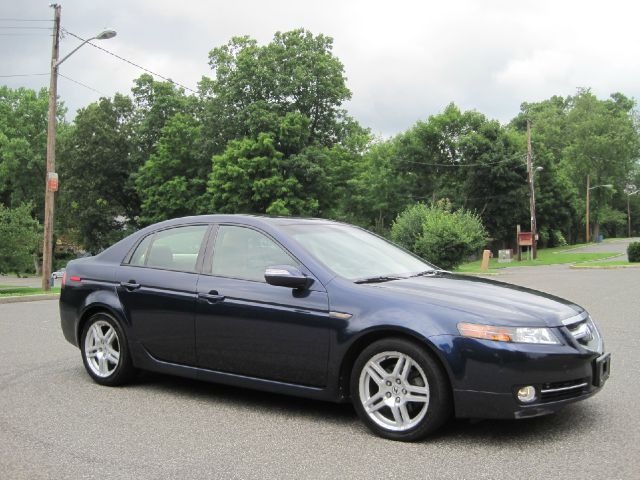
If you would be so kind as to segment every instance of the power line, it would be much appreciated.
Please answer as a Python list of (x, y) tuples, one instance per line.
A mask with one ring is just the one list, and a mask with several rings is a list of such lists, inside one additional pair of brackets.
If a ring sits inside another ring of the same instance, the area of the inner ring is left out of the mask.
[(33, 73), (31, 74), (14, 74), (4, 75), (0, 75), (0, 78), (22, 77), (39, 76), (50, 75), (50, 73)]
[(108, 96), (108, 95), (96, 89), (76, 80), (65, 75), (59, 72), (58, 73), (59, 76), (64, 78), (67, 80), (77, 84), (81, 86), (94, 92), (104, 96)]
[(40, 27), (20, 26), (8, 26), (0, 25), (0, 29), (10, 29), (31, 30), (52, 30), (52, 28), (50, 27)]
[(522, 159), (523, 155), (516, 156), (492, 162), (471, 164), (459, 163), (455, 164), (455, 163), (448, 164), (423, 162), (406, 160), (401, 160), (401, 163), (406, 163), (422, 165), (428, 166), (443, 167), (487, 167), (497, 165), (503, 163), (507, 163), (515, 160)]
[[(127, 59), (116, 54), (104, 48), (89, 42), (86, 43), (116, 58), (144, 71), (180, 87), (193, 93), (197, 93), (197, 91), (175, 81), (169, 78), (165, 77), (146, 68)], [(75, 34), (65, 29), (64, 28), (64, 32), (84, 42), (86, 40)]]
[(11, 18), (3, 17), (5, 18), (0, 18), (0, 21), (7, 21), (28, 22), (52, 22), (52, 20), (50, 19), (33, 19), (15, 18)]
[(0, 36), (34, 36), (45, 37), (43, 36), (50, 37), (54, 35), (52, 34), (47, 34), (27, 33), (0, 33)]

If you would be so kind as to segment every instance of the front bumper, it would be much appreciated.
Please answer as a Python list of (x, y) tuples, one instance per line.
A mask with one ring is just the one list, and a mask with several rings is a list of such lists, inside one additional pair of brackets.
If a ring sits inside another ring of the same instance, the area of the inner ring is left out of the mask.
[[(553, 413), (568, 404), (589, 398), (600, 390), (609, 376), (610, 354), (602, 354), (573, 345), (537, 345), (505, 343), (454, 336), (433, 337), (440, 352), (444, 355), (452, 383), (455, 413), (458, 418), (529, 418)], [(517, 398), (516, 393), (522, 386), (535, 386), (536, 397), (531, 403), (522, 403)]]

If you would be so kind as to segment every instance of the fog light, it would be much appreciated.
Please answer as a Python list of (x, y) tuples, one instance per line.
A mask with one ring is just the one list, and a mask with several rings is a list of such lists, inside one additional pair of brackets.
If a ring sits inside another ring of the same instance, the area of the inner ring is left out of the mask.
[(536, 396), (536, 389), (532, 386), (526, 386), (519, 389), (517, 393), (518, 400), (524, 403), (529, 403), (535, 400)]

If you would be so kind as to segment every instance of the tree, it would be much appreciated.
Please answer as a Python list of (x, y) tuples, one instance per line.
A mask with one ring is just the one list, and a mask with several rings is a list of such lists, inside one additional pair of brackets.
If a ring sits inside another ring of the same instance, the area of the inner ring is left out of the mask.
[(140, 223), (144, 225), (179, 216), (192, 215), (201, 210), (200, 201), (206, 190), (207, 176), (211, 168), (211, 161), (203, 156), (202, 150), (198, 148), (201, 132), (201, 126), (196, 118), (187, 114), (177, 113), (167, 121), (161, 132), (155, 151), (139, 170), (136, 175), (135, 186), (142, 203), (141, 208)]
[(212, 200), (212, 210), (222, 213), (262, 213), (278, 215), (305, 214), (317, 208), (317, 201), (310, 199), (306, 201), (301, 196), (301, 184), (295, 177), (287, 175), (284, 168), (283, 154), (275, 149), (274, 140), (269, 134), (261, 133), (255, 141), (248, 138), (232, 141), (222, 155), (215, 156), (207, 190)]
[(248, 37), (235, 37), (226, 45), (213, 49), (209, 55), (209, 63), (215, 74), (215, 80), (205, 79), (201, 82), (201, 92), (213, 103), (208, 110), (213, 113), (209, 127), (214, 134), (222, 137), (222, 143), (247, 136), (255, 138), (259, 133), (272, 132), (274, 127), (280, 125), (279, 117), (296, 112), (309, 119), (307, 143), (318, 143), (329, 146), (339, 140), (339, 124), (345, 115), (341, 107), (342, 103), (350, 98), (351, 92), (346, 88), (343, 64), (331, 53), (333, 40), (321, 34), (316, 36), (303, 29), (277, 33), (269, 44), (260, 47), (255, 40)]
[[(0, 90), (0, 202), (9, 207), (17, 207), (22, 204), (31, 202), (37, 218), (43, 220), (46, 164), (48, 93), (46, 89), (36, 91), (24, 88), (12, 89), (1, 85)], [(65, 130), (63, 119), (65, 111), (63, 105), (59, 103), (58, 112), (59, 131)]]
[(58, 217), (67, 230), (73, 232), (73, 236), (90, 251), (97, 252), (125, 235), (128, 228), (135, 226), (140, 202), (134, 188), (132, 174), (139, 168), (132, 154), (132, 139), (131, 118), (134, 106), (128, 97), (116, 93), (113, 99), (104, 98), (78, 111), (73, 128), (61, 138), (60, 169), (60, 189)]
[(0, 244), (0, 273), (7, 273), (11, 272), (20, 273), (31, 271), (33, 266), (32, 259), (38, 248), (40, 229), (39, 223), (30, 215), (33, 208), (32, 204), (26, 203), (12, 209), (0, 204)]
[(411, 206), (398, 216), (391, 229), (391, 239), (425, 259), (445, 269), (452, 269), (461, 263), (469, 256), (477, 253), (487, 243), (487, 233), (477, 215), (463, 209), (454, 210), (450, 202), (445, 198), (429, 206), (419, 203)]

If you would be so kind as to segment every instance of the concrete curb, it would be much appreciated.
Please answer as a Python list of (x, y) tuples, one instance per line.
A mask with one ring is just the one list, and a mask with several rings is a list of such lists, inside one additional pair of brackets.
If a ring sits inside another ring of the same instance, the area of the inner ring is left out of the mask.
[(59, 298), (59, 294), (39, 294), (35, 295), (12, 296), (0, 297), (0, 304), (18, 303), (39, 301), (46, 300), (56, 300)]
[(570, 266), (571, 269), (586, 269), (590, 270), (597, 269), (621, 269), (636, 268), (640, 268), (640, 264), (634, 265), (599, 265), (595, 264), (591, 265), (574, 265), (576, 264)]

